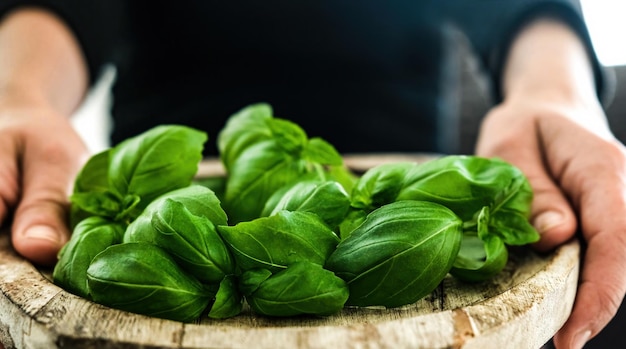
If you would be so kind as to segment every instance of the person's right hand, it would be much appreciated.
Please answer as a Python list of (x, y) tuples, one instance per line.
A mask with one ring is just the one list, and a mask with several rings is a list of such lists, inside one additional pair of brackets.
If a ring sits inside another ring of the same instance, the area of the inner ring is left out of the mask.
[(11, 222), (12, 243), (16, 251), (27, 259), (37, 264), (49, 266), (55, 264), (58, 251), (68, 239), (70, 234), (67, 223), (68, 207), (68, 199), (75, 176), (88, 156), (87, 148), (68, 120), (67, 116), (60, 115), (53, 109), (41, 103), (30, 103), (0, 97), (0, 222), (4, 227)]

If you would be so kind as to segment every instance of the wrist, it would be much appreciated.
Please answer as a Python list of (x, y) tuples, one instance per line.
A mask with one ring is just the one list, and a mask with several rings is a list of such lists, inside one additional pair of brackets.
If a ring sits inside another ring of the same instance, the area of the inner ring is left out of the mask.
[(590, 110), (602, 112), (602, 106), (599, 100), (595, 94), (570, 88), (570, 86), (535, 86), (535, 89), (530, 86), (527, 88), (520, 88), (504, 96), (503, 104), (547, 105), (560, 106), (567, 108), (583, 110)]
[(15, 10), (4, 17), (0, 23), (0, 100), (45, 105), (59, 113), (65, 115), (72, 114), (82, 101), (88, 87), (86, 63), (77, 40), (69, 28), (60, 18), (44, 9), (23, 7)]
[(566, 25), (557, 20), (544, 18), (535, 21), (522, 30), (512, 44), (503, 73), (503, 95), (505, 100), (520, 101), (529, 100), (565, 103), (571, 105), (584, 105), (594, 108), (600, 105), (597, 95), (594, 73), (589, 55), (586, 48), (576, 33)]

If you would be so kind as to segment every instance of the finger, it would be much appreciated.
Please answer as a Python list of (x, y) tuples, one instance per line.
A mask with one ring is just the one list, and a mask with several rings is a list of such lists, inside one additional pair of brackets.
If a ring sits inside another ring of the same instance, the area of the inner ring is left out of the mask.
[(74, 178), (84, 157), (84, 144), (68, 135), (69, 139), (60, 139), (43, 146), (35, 142), (26, 145), (22, 166), (23, 180), (22, 197), (15, 213), (12, 231), (12, 240), (15, 249), (26, 258), (38, 264), (51, 265), (55, 263), (58, 251), (68, 239), (70, 234), (67, 224), (67, 219), (69, 204), (68, 199)]
[[(618, 241), (611, 237), (614, 233), (608, 232), (599, 235), (590, 242), (584, 257), (584, 262), (574, 307), (567, 321), (554, 337), (554, 341), (557, 348), (581, 348), (590, 339), (596, 335), (606, 326), (616, 313), (621, 303), (626, 285), (623, 280), (626, 273), (626, 258), (623, 251), (626, 247), (626, 242), (622, 239)], [(618, 235), (624, 236), (624, 232)]]
[(622, 301), (626, 287), (626, 215), (626, 153), (621, 145), (604, 143), (597, 146), (605, 154), (603, 158), (584, 162), (585, 168), (570, 164), (564, 176), (564, 186), (572, 195), (574, 204), (580, 208), (581, 226), (583, 235), (587, 243), (576, 301), (570, 317), (555, 338), (555, 343), (564, 348), (579, 348), (588, 339), (593, 337), (604, 328), (616, 313)]
[[(531, 210), (531, 222), (540, 234), (540, 241), (534, 244), (535, 248), (541, 251), (548, 251), (572, 238), (575, 233), (577, 225), (577, 219), (572, 209), (570, 204), (541, 163), (520, 163), (521, 170), (526, 174), (533, 190), (533, 200)], [(510, 160), (514, 163), (517, 160)]]
[(10, 209), (15, 206), (18, 199), (19, 192), (18, 173), (15, 151), (13, 144), (8, 137), (0, 137), (0, 159), (4, 159), (0, 163), (0, 226), (4, 225), (5, 221), (9, 214)]

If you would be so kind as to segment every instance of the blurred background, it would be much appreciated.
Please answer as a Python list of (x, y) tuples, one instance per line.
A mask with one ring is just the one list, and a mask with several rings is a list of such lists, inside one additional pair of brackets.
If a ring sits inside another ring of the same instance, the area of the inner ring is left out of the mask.
[[(626, 139), (626, 122), (622, 122), (622, 113), (626, 107), (626, 98), (621, 98), (626, 89), (621, 85), (626, 85), (626, 44), (620, 41), (622, 36), (626, 31), (626, 22), (623, 17), (626, 12), (626, 0), (580, 0), (595, 48), (602, 63), (607, 66), (617, 81), (617, 88), (616, 95), (611, 104), (607, 106), (609, 117), (615, 133), (624, 143)], [(73, 122), (77, 130), (83, 135), (90, 149), (95, 152), (109, 147), (108, 133), (111, 126), (108, 112), (111, 101), (109, 90), (115, 78), (115, 67), (108, 67), (102, 75), (98, 83), (74, 117)], [(470, 48), (467, 48), (467, 58), (464, 62), (464, 82), (461, 97), (462, 101), (459, 125), (459, 152), (471, 153), (476, 132), (477, 120), (483, 116), (490, 103), (486, 93), (486, 86), (479, 67), (473, 59)]]
[[(621, 40), (626, 30), (626, 21), (623, 16), (626, 12), (626, 0), (580, 0), (593, 42), (601, 63), (605, 65), (615, 84), (615, 96), (606, 106), (607, 116), (614, 133), (622, 142), (626, 144), (626, 44)], [(458, 123), (458, 153), (472, 153), (479, 120), (489, 108), (490, 101), (486, 92), (487, 84), (476, 61), (472, 56), (471, 49), (466, 47), (467, 53), (463, 62), (463, 86), (460, 97), (461, 105)], [(108, 135), (111, 124), (109, 117), (109, 108), (112, 102), (109, 90), (115, 79), (115, 67), (108, 67), (105, 71), (73, 119), (74, 126), (83, 136), (90, 150), (95, 153), (109, 147)], [(601, 334), (590, 342), (585, 348), (626, 348), (626, 338), (623, 334), (623, 328), (626, 328), (626, 309), (621, 309), (617, 316)]]

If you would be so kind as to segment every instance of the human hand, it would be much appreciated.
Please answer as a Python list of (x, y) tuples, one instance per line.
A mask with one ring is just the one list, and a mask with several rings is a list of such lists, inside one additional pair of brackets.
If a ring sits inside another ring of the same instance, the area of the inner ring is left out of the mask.
[(500, 157), (516, 165), (527, 175), (535, 193), (532, 209), (532, 222), (541, 234), (541, 240), (536, 244), (536, 248), (543, 251), (549, 250), (572, 238), (578, 229), (586, 243), (575, 304), (568, 320), (555, 336), (553, 341), (558, 348), (580, 348), (588, 340), (599, 333), (617, 312), (626, 289), (626, 180), (626, 148), (610, 134), (601, 106), (559, 101), (517, 98), (507, 101), (489, 112), (483, 122), (476, 150), (477, 155)]
[(56, 262), (56, 256), (59, 249), (68, 239), (70, 234), (67, 226), (68, 198), (74, 178), (88, 156), (86, 146), (72, 127), (67, 117), (59, 114), (44, 104), (28, 103), (4, 98), (0, 100), (0, 221), (3, 226), (10, 221), (13, 213), (11, 232), (13, 245), (16, 251), (32, 262), (42, 265), (51, 265)]

